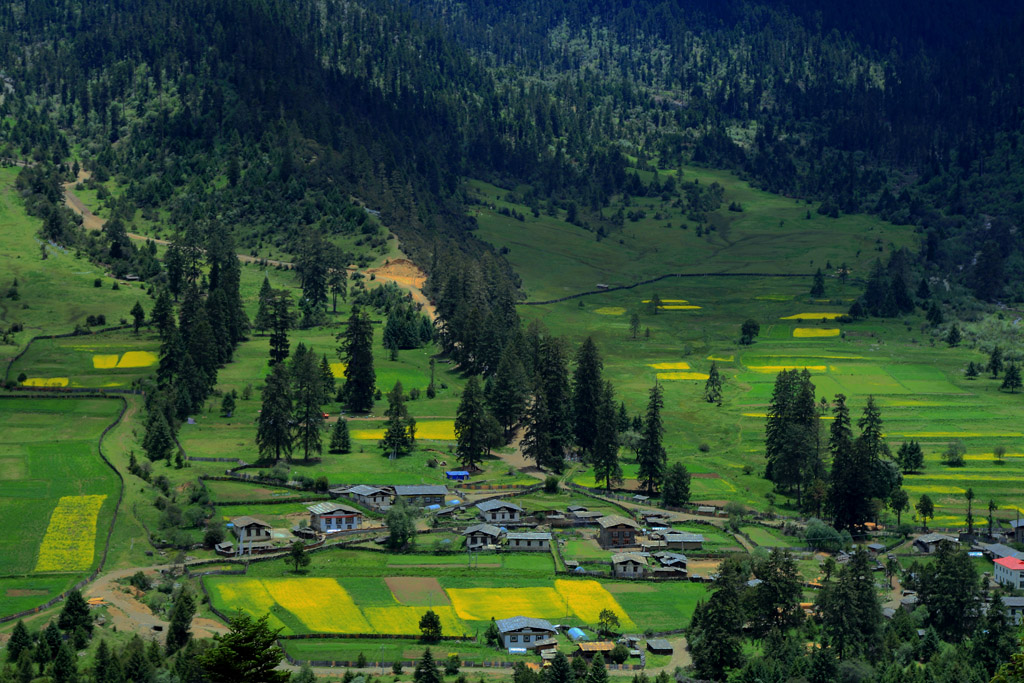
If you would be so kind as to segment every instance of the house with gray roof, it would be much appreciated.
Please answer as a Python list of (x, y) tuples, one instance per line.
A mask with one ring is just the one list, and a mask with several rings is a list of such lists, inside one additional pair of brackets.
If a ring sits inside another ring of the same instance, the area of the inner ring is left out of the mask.
[(529, 649), (537, 644), (555, 636), (557, 632), (550, 622), (542, 619), (520, 616), (495, 621), (505, 649), (524, 648)]
[(609, 515), (598, 519), (597, 523), (600, 528), (598, 539), (599, 544), (604, 548), (635, 547), (637, 543), (636, 538), (640, 528), (633, 520), (619, 515)]
[(654, 557), (660, 562), (663, 567), (679, 567), (686, 569), (688, 561), (685, 555), (677, 553), (667, 552), (659, 552), (654, 554)]
[(1011, 530), (1012, 540), (1018, 543), (1024, 543), (1024, 519), (1016, 519), (1008, 521)]
[(704, 542), (704, 538), (702, 534), (689, 533), (670, 530), (662, 535), (667, 548), (678, 550), (701, 550)]
[(646, 576), (648, 571), (648, 560), (644, 555), (637, 553), (628, 552), (624, 553), (617, 553), (611, 556), (611, 563), (614, 576), (618, 578), (642, 578)]
[(397, 499), (403, 500), (408, 504), (417, 507), (425, 507), (429, 505), (444, 505), (448, 491), (445, 485), (397, 485), (393, 487)]
[(383, 509), (389, 507), (391, 500), (391, 493), (387, 489), (366, 485), (358, 485), (347, 487), (339, 487), (330, 489), (329, 493), (334, 497), (346, 496), (354, 501), (371, 509)]
[(1003, 607), (1010, 621), (1016, 626), (1020, 626), (1024, 618), (1024, 597), (1019, 597), (1003, 596), (1001, 599)]
[(271, 525), (263, 521), (253, 517), (247, 516), (241, 516), (232, 519), (231, 523), (235, 534), (238, 538), (240, 543), (251, 548), (255, 544), (267, 543), (271, 541)]
[(946, 542), (951, 543), (955, 546), (959, 545), (958, 539), (947, 535), (936, 533), (931, 533), (921, 536), (914, 540), (913, 547), (923, 553), (935, 553), (941, 543)]
[(498, 544), (503, 533), (499, 527), (489, 524), (479, 524), (468, 527), (463, 533), (466, 541), (466, 547), (471, 550), (483, 548), (489, 546), (494, 546)]
[(341, 531), (347, 531), (359, 528), (362, 522), (362, 514), (357, 508), (331, 501), (314, 504), (306, 507), (310, 514), (310, 527), (324, 533), (333, 533)]
[(498, 523), (515, 523), (519, 522), (523, 509), (514, 503), (498, 499), (479, 502), (476, 506), (482, 518), (487, 522)]
[(551, 533), (547, 532), (510, 532), (506, 534), (507, 545), (507, 550), (535, 552), (550, 552)]

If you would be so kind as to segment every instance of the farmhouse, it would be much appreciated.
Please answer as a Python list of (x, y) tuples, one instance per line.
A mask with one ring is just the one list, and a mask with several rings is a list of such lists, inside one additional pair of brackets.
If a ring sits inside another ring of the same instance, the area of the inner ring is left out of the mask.
[(556, 635), (556, 630), (547, 620), (519, 616), (495, 621), (496, 625), (505, 648), (511, 648), (530, 647), (538, 642), (542, 642)]
[(886, 545), (879, 543), (869, 543), (866, 547), (871, 557), (875, 558), (886, 550)]
[(703, 535), (683, 532), (669, 532), (664, 534), (665, 547), (677, 550), (702, 550), (704, 539)]
[(600, 527), (598, 542), (603, 548), (631, 547), (637, 545), (636, 538), (639, 527), (636, 523), (629, 519), (618, 515), (612, 515), (599, 518), (597, 522)]
[(667, 552), (659, 552), (655, 556), (663, 567), (678, 567), (686, 570), (688, 561), (685, 555)]
[(1004, 610), (1012, 623), (1018, 627), (1024, 620), (1024, 597), (1016, 597), (1004, 596), (1001, 598)]
[(582, 510), (571, 513), (573, 521), (579, 525), (590, 525), (595, 523), (604, 516), (602, 512), (595, 511)]
[(519, 506), (511, 502), (500, 500), (490, 500), (478, 503), (477, 506), (481, 516), (486, 522), (519, 522), (523, 509)]
[(310, 526), (319, 531), (327, 533), (357, 529), (361, 525), (362, 515), (360, 511), (352, 507), (343, 504), (332, 502), (322, 502), (306, 507), (310, 514)]
[(572, 505), (568, 505), (566, 509), (568, 513), (573, 514), (579, 512), (585, 512), (589, 510), (586, 506), (575, 504)]
[(507, 548), (510, 550), (520, 550), (542, 552), (546, 552), (550, 551), (551, 534), (546, 532), (513, 532), (507, 534)]
[(1020, 543), (1024, 542), (1024, 520), (1020, 519), (1013, 520), (1010, 520), (1009, 525), (1011, 529), (1012, 540), (1015, 542)]
[(493, 545), (497, 545), (502, 534), (502, 530), (493, 525), (487, 524), (478, 524), (467, 528), (463, 533), (466, 539), (466, 547), (469, 549), (477, 549)]
[(669, 655), (673, 654), (673, 646), (667, 639), (651, 639), (647, 641), (647, 648), (652, 654), (665, 655)]
[(640, 554), (627, 552), (614, 554), (611, 559), (613, 574), (619, 578), (642, 578), (646, 576), (648, 568), (648, 563), (647, 558)]
[(1006, 557), (994, 560), (994, 579), (999, 583), (1016, 590), (1024, 587), (1024, 561), (1014, 557)]
[(932, 533), (918, 537), (913, 544), (914, 548), (923, 553), (934, 553), (942, 542), (948, 542), (958, 546), (958, 539), (945, 535), (936, 533)]
[(396, 499), (400, 499), (413, 506), (423, 507), (434, 504), (443, 505), (448, 491), (445, 485), (396, 485), (394, 488)]
[(271, 541), (271, 525), (258, 519), (247, 516), (241, 516), (231, 520), (234, 532), (239, 540), (240, 544), (250, 545), (256, 543), (265, 543)]
[(390, 504), (391, 498), (390, 494), (386, 489), (365, 485), (358, 485), (350, 487), (341, 487), (330, 489), (331, 495), (335, 497), (344, 495), (356, 502), (372, 509), (381, 509), (386, 507)]
[(1024, 553), (1023, 553), (1003, 544), (994, 543), (992, 544), (986, 544), (982, 543), (977, 546), (984, 554), (987, 557), (992, 560), (1009, 557), (1012, 558), (1024, 559)]
[(599, 641), (595, 642), (586, 642), (578, 643), (578, 650), (576, 654), (581, 656), (588, 661), (596, 654), (600, 652), (607, 660), (607, 655), (614, 649), (615, 643), (611, 641)]

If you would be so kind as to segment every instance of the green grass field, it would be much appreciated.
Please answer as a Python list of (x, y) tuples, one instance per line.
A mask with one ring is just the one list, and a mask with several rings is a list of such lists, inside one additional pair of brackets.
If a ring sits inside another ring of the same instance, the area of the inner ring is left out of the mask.
[(98, 456), (97, 441), (103, 429), (115, 419), (120, 408), (119, 401), (96, 399), (75, 400), (14, 398), (0, 401), (0, 518), (8, 521), (0, 535), (0, 597), (1, 603), (24, 609), (41, 603), (81, 576), (82, 569), (75, 569), (63, 577), (33, 576), (48, 527), (59, 499), (66, 496), (105, 495), (96, 524), (96, 534), (88, 567), (94, 567), (100, 559), (119, 490), (118, 478)]

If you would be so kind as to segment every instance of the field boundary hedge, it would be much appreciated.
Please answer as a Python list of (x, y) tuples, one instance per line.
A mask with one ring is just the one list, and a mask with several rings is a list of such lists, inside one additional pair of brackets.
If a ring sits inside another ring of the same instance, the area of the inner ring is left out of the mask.
[(810, 278), (812, 274), (776, 273), (671, 273), (626, 285), (622, 285), (587, 291), (545, 301), (522, 301), (515, 304), (524, 306), (553, 304), (583, 297), (625, 290), (671, 278), (725, 277), (769, 277), (792, 278)]
[[(71, 589), (62, 593), (43, 604), (31, 609), (10, 615), (0, 616), (0, 623), (4, 623), (40, 612), (51, 607), (64, 600), (71, 591), (79, 590), (96, 579), (102, 571), (106, 562), (112, 536), (124, 495), (125, 487), (124, 477), (103, 452), (102, 444), (105, 437), (111, 430), (120, 424), (127, 410), (127, 400), (122, 396), (116, 396), (101, 393), (88, 396), (61, 396), (61, 398), (93, 398), (116, 399), (121, 401), (121, 409), (113, 422), (106, 426), (98, 439), (97, 446), (100, 457), (107, 466), (117, 475), (120, 485), (118, 496), (107, 532), (100, 561), (96, 568), (90, 575), (76, 583)], [(44, 398), (44, 396), (36, 395), (2, 394), (0, 398)]]

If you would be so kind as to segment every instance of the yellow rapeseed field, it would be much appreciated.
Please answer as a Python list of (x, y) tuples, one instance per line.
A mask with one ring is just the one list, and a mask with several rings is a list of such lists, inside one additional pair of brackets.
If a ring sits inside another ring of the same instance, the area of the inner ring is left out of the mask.
[(373, 633), (401, 635), (414, 635), (420, 633), (419, 622), (424, 613), (429, 609), (433, 610), (440, 618), (443, 635), (460, 635), (465, 634), (467, 629), (451, 606), (436, 606), (431, 608), (420, 606), (389, 606), (387, 607), (364, 607), (363, 612)]
[(116, 367), (119, 359), (119, 354), (98, 354), (92, 356), (93, 367), (96, 369), (112, 369)]
[(953, 486), (937, 486), (921, 485), (905, 484), (903, 487), (907, 492), (921, 494), (925, 493), (929, 494), (946, 495), (961, 495), (965, 493), (965, 489)]
[(806, 328), (798, 327), (793, 330), (793, 336), (796, 338), (809, 338), (832, 337), (839, 336), (840, 332), (839, 328)]
[(261, 579), (242, 577), (222, 577), (218, 580), (206, 584), (213, 603), (222, 605), (231, 612), (240, 611), (257, 618), (265, 614), (270, 614), (269, 625), (273, 628), (280, 628), (286, 626), (272, 611), (276, 604), (264, 585)]
[(710, 361), (721, 362), (734, 362), (734, 355), (724, 356), (719, 356), (709, 355), (706, 359)]
[(612, 595), (598, 581), (588, 580), (555, 580), (555, 588), (559, 595), (567, 602), (570, 609), (583, 621), (592, 624), (597, 624), (602, 610), (607, 609), (612, 611), (618, 616), (622, 628), (628, 630), (636, 629), (636, 626), (629, 616)]
[(923, 431), (919, 432), (894, 432), (886, 436), (910, 438), (964, 438), (987, 437), (1017, 438), (1024, 437), (1024, 433), (1018, 432), (1005, 432), (985, 431), (979, 432), (957, 431)]
[(627, 310), (623, 307), (602, 307), (594, 310), (595, 313), (602, 315), (623, 315)]
[[(661, 299), (661, 304), (685, 304), (690, 302), (684, 299)], [(652, 301), (648, 299), (641, 302), (647, 304)]]
[(534, 616), (540, 618), (555, 618), (565, 615), (565, 602), (558, 592), (549, 587), (532, 587), (530, 588), (482, 588), (448, 589), (448, 595), (459, 618), (468, 621), (487, 621), (492, 618), (501, 619), (524, 615)]
[(66, 377), (55, 377), (49, 378), (29, 377), (22, 383), (24, 386), (47, 387), (66, 387), (69, 383), (69, 379)]
[(810, 320), (835, 319), (846, 315), (845, 313), (837, 312), (805, 312), (779, 318), (782, 320)]
[(159, 360), (157, 354), (147, 351), (129, 351), (122, 356), (117, 366), (119, 368), (138, 368), (149, 367), (157, 364)]
[(343, 362), (333, 362), (329, 364), (333, 376), (338, 379), (343, 379), (347, 364)]
[(703, 307), (696, 305), (677, 305), (673, 304), (671, 305), (663, 305), (659, 307), (662, 310), (698, 310)]
[(777, 373), (788, 370), (801, 370), (806, 369), (811, 372), (817, 372), (821, 373), (826, 372), (827, 367), (823, 365), (768, 365), (764, 366), (748, 366), (749, 370), (760, 373)]
[(97, 519), (106, 495), (61, 496), (51, 516), (46, 532), (41, 545), (35, 571), (84, 571), (89, 569), (93, 562)]
[(686, 370), (690, 369), (690, 365), (685, 362), (664, 362), (662, 363), (658, 363), (648, 364), (649, 367), (661, 370)]
[(661, 372), (657, 374), (657, 380), (707, 380), (710, 376), (706, 373), (696, 372)]
[(345, 589), (340, 586), (336, 580), (327, 578), (281, 578), (261, 580), (267, 591), (276, 603), (293, 614), (297, 618), (312, 632), (323, 633), (370, 633), (370, 626)]
[[(454, 420), (436, 420), (432, 421), (416, 422), (416, 439), (447, 441), (454, 441), (456, 437), (454, 431)], [(362, 440), (378, 440), (384, 438), (385, 428), (377, 429), (355, 429), (351, 432), (352, 438)]]

